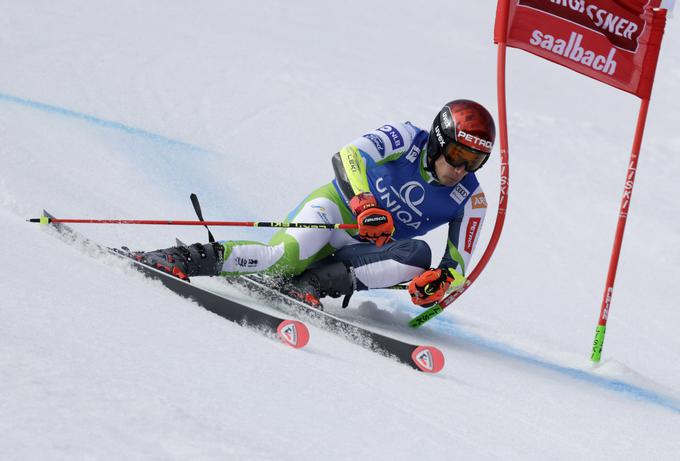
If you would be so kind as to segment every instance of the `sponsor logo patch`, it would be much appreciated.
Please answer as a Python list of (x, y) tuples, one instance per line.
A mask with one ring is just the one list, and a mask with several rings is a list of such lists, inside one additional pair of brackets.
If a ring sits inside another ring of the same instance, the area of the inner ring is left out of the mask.
[(453, 125), (453, 121), (451, 112), (448, 106), (442, 112), (441, 116), (442, 126), (446, 129), (450, 129)]
[(414, 163), (418, 158), (420, 154), (421, 150), (416, 146), (412, 146), (411, 150), (409, 152), (406, 157), (406, 158), (409, 162)]
[(477, 217), (472, 217), (468, 222), (466, 231), (465, 244), (464, 250), (471, 255), (472, 252), (476, 236), (480, 226), (481, 218)]
[(470, 201), (471, 199), (472, 208), (475, 209), (483, 208), (487, 208), (487, 202), (485, 196), (483, 192), (479, 193), (471, 196)]
[(290, 320), (284, 320), (278, 325), (277, 330), (280, 339), (287, 345), (297, 349), (304, 347), (309, 342), (309, 332), (302, 322)]
[(284, 335), (286, 341), (293, 346), (297, 345), (298, 336), (296, 327), (294, 323), (286, 324), (285, 327), (281, 329), (281, 334)]
[(257, 267), (258, 263), (258, 259), (248, 258), (235, 257), (234, 260), (235, 264), (240, 267), (246, 268), (250, 268)]
[(423, 215), (422, 211), (417, 208), (424, 202), (426, 193), (424, 187), (416, 181), (410, 181), (402, 185), (398, 190), (392, 185), (388, 186), (384, 184), (384, 177), (378, 177), (375, 182), (375, 188), (379, 194), (378, 197), (383, 207), (392, 213), (393, 217), (397, 219), (407, 226), (417, 229), (420, 227), (421, 223), (420, 219)]
[(611, 47), (607, 55), (597, 54), (593, 49), (588, 49), (581, 45), (585, 36), (574, 31), (571, 32), (568, 41), (565, 37), (554, 36), (537, 29), (532, 32), (529, 42), (531, 44), (578, 63), (610, 76), (615, 74), (618, 62), (615, 58), (617, 48)]
[(428, 371), (433, 371), (433, 359), (430, 350), (425, 349), (417, 355), (417, 360), (421, 367)]
[[(631, 13), (624, 5), (616, 5), (617, 1), (610, 7), (611, 11), (596, 3), (608, 3), (579, 0), (552, 0), (548, 1), (542, 0), (520, 0), (518, 4), (535, 9), (580, 25), (585, 28), (603, 35), (616, 47), (629, 51), (635, 52), (638, 47), (639, 39), (644, 30), (645, 23), (641, 17)], [(634, 2), (646, 6), (649, 2), (645, 0)]]
[(473, 135), (461, 130), (457, 134), (458, 138), (463, 139), (469, 143), (476, 145), (474, 147), (481, 146), (491, 151), (493, 144), (491, 141), (485, 140)]
[(456, 184), (453, 190), (450, 195), (450, 196), (456, 203), (461, 204), (468, 197), (470, 193), (465, 187), (460, 184)]
[(312, 208), (317, 210), (317, 216), (325, 223), (330, 225), (330, 221), (327, 215), (327, 210), (322, 206), (316, 205), (312, 205)]
[(404, 146), (404, 141), (402, 136), (396, 128), (390, 125), (385, 125), (378, 129), (385, 133), (390, 140), (393, 151)]
[(385, 153), (385, 145), (382, 139), (378, 136), (374, 134), (370, 133), (368, 134), (363, 135), (363, 137), (371, 141), (374, 145), (378, 151), (381, 157), (384, 157)]
[(387, 217), (382, 215), (378, 215), (374, 216), (370, 216), (365, 218), (362, 222), (364, 225), (377, 226), (383, 224), (387, 222)]
[(446, 143), (444, 139), (440, 129), (439, 126), (435, 126), (435, 133), (438, 141), (440, 145), (440, 147), (443, 147)]

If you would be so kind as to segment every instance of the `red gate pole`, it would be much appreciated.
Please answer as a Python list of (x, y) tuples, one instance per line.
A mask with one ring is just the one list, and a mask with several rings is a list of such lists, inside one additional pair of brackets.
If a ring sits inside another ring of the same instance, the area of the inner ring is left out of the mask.
[(503, 40), (498, 43), (497, 64), (497, 97), (500, 139), (500, 185), (499, 202), (496, 220), (488, 246), (474, 269), (468, 277), (464, 288), (450, 295), (451, 300), (447, 305), (460, 296), (476, 279), (486, 266), (494, 252), (501, 235), (505, 219), (508, 203), (509, 175), (509, 163), (506, 94), (506, 42), (508, 18), (508, 0), (503, 0), (501, 4)]
[(491, 259), (501, 235), (505, 219), (508, 202), (509, 178), (509, 162), (506, 101), (506, 43), (509, 8), (509, 0), (499, 0), (497, 14), (502, 20), (499, 25), (502, 39), (498, 41), (497, 66), (497, 95), (500, 136), (500, 187), (499, 202), (496, 220), (488, 245), (480, 259), (466, 279), (464, 286), (450, 294), (441, 301), (412, 319), (408, 324), (413, 328), (418, 328), (435, 316), (439, 314), (463, 294), (479, 276)]
[(607, 321), (611, 306), (611, 302), (621, 247), (631, 200), (644, 131), (649, 105), (649, 97), (641, 101), (633, 146), (628, 168), (615, 236), (604, 293), (602, 301), (600, 314), (593, 344), (591, 358), (592, 362), (600, 362), (605, 335)]

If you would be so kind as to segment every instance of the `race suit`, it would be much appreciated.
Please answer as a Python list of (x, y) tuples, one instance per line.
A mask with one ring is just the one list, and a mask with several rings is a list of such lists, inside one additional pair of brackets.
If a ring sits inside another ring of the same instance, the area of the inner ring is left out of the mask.
[(355, 140), (336, 153), (332, 162), (337, 178), (314, 191), (289, 213), (286, 222), (357, 223), (347, 204), (354, 195), (361, 192), (370, 192), (375, 196), (378, 206), (392, 213), (395, 226), (393, 241), (378, 249), (374, 244), (359, 240), (355, 230), (325, 229), (282, 229), (275, 234), (268, 244), (244, 241), (224, 241), (224, 263), (221, 273), (225, 275), (262, 271), (280, 275), (298, 275), (313, 263), (342, 261), (353, 266), (358, 289), (388, 287), (411, 279), (431, 267), (431, 250), (425, 242), (414, 238), (444, 224), (449, 224), (445, 253), (438, 266), (456, 275), (465, 275), (480, 232), (487, 206), (484, 194), (474, 173), (469, 173), (453, 187), (441, 185), (427, 169), (426, 147), (429, 133), (406, 122), (385, 125)]

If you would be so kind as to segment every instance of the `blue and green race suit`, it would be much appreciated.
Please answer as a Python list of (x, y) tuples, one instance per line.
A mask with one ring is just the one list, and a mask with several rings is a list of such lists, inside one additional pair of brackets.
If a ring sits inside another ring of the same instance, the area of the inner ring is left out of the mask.
[(266, 271), (273, 274), (298, 275), (310, 265), (323, 260), (340, 260), (353, 265), (359, 288), (379, 288), (410, 280), (431, 266), (431, 251), (426, 243), (416, 238), (441, 225), (448, 224), (446, 249), (438, 267), (449, 270), (458, 281), (465, 275), (482, 226), (487, 205), (484, 194), (474, 173), (468, 173), (455, 187), (444, 186), (428, 171), (426, 150), (428, 132), (407, 122), (386, 124), (344, 146), (332, 159), (336, 177), (307, 196), (287, 217), (288, 222), (357, 223), (347, 204), (356, 193), (369, 192), (375, 196), (378, 206), (391, 212), (395, 223), (394, 241), (379, 249), (355, 237), (356, 231), (333, 229), (281, 229), (266, 245), (257, 242), (235, 241), (222, 242), (225, 248), (223, 274)]

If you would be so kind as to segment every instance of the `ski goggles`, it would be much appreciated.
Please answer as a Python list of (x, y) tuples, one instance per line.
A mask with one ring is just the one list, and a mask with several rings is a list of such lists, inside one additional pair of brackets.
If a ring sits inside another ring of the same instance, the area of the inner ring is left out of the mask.
[(467, 172), (475, 172), (481, 167), (488, 158), (490, 154), (474, 150), (463, 145), (457, 142), (448, 142), (442, 151), (445, 159), (448, 164), (454, 167), (464, 166)]

